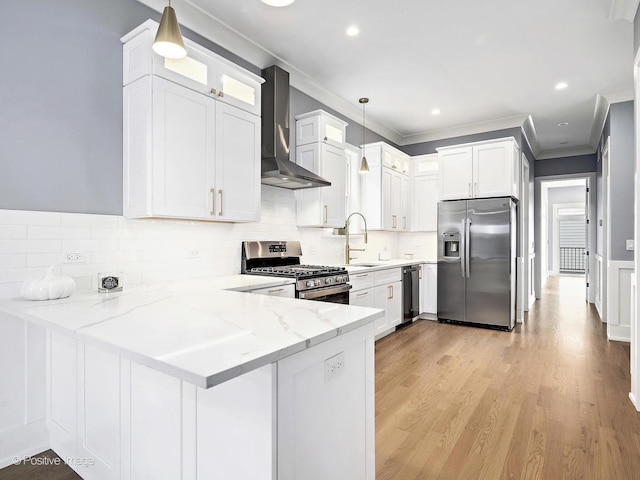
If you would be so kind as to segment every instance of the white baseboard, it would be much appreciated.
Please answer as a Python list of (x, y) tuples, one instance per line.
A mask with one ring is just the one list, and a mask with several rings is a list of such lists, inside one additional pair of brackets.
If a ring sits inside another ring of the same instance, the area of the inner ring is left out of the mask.
[(631, 301), (631, 277), (634, 272), (634, 261), (608, 261), (608, 268), (607, 297), (607, 336), (611, 340), (631, 342), (631, 313), (630, 309)]
[(8, 429), (0, 432), (0, 469), (13, 464), (24, 458), (38, 454), (50, 448), (49, 436), (46, 427), (44, 419), (38, 421)]
[(636, 410), (640, 412), (640, 406), (635, 396), (631, 391), (629, 394), (629, 397)]

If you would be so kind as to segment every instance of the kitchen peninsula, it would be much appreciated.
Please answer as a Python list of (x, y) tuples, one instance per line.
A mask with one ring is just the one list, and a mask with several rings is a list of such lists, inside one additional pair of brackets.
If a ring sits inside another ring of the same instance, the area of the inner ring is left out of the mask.
[(79, 292), (66, 299), (37, 302), (13, 299), (0, 303), (0, 319), (40, 330), (46, 341), (47, 423), (52, 448), (85, 479), (191, 479), (200, 478), (267, 479), (374, 479), (374, 428), (373, 321), (384, 314), (382, 310), (251, 294), (248, 290), (287, 284), (287, 279), (242, 275), (235, 275), (142, 286), (115, 293)]

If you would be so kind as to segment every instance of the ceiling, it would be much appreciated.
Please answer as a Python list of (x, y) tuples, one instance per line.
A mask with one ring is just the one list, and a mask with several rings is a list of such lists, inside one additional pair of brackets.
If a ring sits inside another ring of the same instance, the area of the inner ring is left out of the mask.
[[(594, 152), (609, 103), (633, 99), (633, 19), (639, 0), (536, 0), (532, 1), (488, 0), (373, 2), (369, 0), (299, 0), (284, 8), (270, 7), (257, 0), (176, 0), (172, 2), (181, 23), (262, 68), (275, 62), (291, 72), (291, 84), (354, 120), (362, 117), (358, 98), (368, 96), (367, 125), (393, 142), (402, 145), (523, 125), (537, 159)], [(159, 11), (165, 4), (165, 0), (139, 0)], [(346, 28), (356, 24), (361, 32), (355, 37), (346, 36)], [(562, 91), (554, 88), (559, 81), (569, 85)], [(431, 114), (434, 108), (440, 109), (440, 115)]]

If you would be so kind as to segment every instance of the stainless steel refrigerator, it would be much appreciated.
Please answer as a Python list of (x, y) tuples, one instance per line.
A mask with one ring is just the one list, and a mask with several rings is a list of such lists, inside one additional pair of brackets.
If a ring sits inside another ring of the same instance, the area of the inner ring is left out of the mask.
[(515, 325), (515, 306), (516, 284), (515, 278), (516, 248), (516, 205), (510, 197), (499, 198), (463, 200), (439, 202), (438, 210), (438, 319), (499, 327), (510, 330)]

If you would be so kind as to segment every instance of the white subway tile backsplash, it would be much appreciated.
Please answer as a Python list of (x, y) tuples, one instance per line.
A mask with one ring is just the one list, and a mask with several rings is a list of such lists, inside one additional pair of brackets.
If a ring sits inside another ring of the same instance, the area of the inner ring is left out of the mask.
[(11, 240), (0, 240), (0, 254), (38, 253), (55, 252), (61, 252), (61, 240), (43, 240), (21, 239), (13, 239)]
[(28, 239), (91, 239), (91, 230), (89, 227), (57, 226), (28, 226)]
[(118, 228), (120, 225), (120, 219), (122, 217), (111, 215), (85, 214), (73, 213), (61, 213), (61, 224), (64, 226), (73, 226), (96, 227), (107, 227)]
[(0, 254), (0, 268), (14, 268), (25, 267), (27, 264), (27, 254)]
[(17, 210), (0, 210), (0, 225), (61, 225), (61, 213), (53, 212), (41, 212)]
[(60, 265), (63, 261), (63, 255), (58, 252), (54, 253), (33, 253), (27, 254), (27, 267), (44, 267), (52, 265)]
[(27, 239), (27, 225), (0, 225), (0, 239)]

